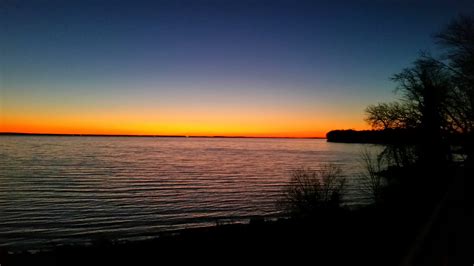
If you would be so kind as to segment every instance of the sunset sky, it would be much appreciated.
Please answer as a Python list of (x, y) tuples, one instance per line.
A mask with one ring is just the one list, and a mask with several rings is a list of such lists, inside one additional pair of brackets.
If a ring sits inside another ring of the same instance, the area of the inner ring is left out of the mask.
[(290, 137), (320, 137), (332, 129), (366, 129), (363, 110), (367, 105), (396, 98), (390, 76), (410, 64), (422, 49), (436, 53), (431, 36), (458, 14), (474, 8), (472, 1), (350, 1), (345, 2), (330, 1), (158, 1), (154, 3), (137, 1), (10, 1), (0, 1), (0, 132), (122, 134), (281, 136)]

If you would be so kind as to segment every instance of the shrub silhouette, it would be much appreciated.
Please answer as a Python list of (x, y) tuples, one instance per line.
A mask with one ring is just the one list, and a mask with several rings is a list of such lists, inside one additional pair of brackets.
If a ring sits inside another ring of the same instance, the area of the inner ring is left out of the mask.
[(311, 216), (320, 211), (335, 209), (340, 208), (343, 201), (345, 180), (342, 176), (342, 171), (339, 166), (332, 164), (326, 164), (315, 170), (304, 168), (298, 169), (293, 171), (290, 181), (284, 189), (283, 197), (278, 203), (285, 213), (291, 217), (298, 218)]
[(362, 167), (363, 171), (359, 175), (362, 193), (366, 194), (376, 206), (380, 205), (382, 201), (382, 192), (386, 182), (384, 181), (383, 173), (389, 165), (384, 160), (385, 156), (381, 154), (377, 156), (372, 153), (367, 149), (361, 150), (360, 160)]

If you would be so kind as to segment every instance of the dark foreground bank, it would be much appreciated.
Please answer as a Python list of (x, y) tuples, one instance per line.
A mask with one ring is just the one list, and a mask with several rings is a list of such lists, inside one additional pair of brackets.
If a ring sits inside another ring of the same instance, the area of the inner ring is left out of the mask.
[[(414, 226), (413, 220), (368, 209), (355, 212), (342, 210), (335, 213), (327, 214), (323, 217), (301, 221), (285, 220), (270, 222), (255, 220), (248, 224), (239, 224), (225, 225), (207, 228), (183, 230), (172, 234), (167, 234), (152, 240), (122, 243), (114, 243), (103, 241), (87, 247), (75, 246), (58, 247), (53, 250), (32, 254), (28, 253), (16, 254), (2, 254), (2, 266), (7, 265), (89, 265), (93, 264), (122, 265), (153, 264), (169, 260), (178, 261), (199, 261), (232, 262), (236, 261), (247, 262), (258, 260), (270, 261), (289, 260), (296, 262), (310, 262), (337, 265), (362, 262), (366, 265), (397, 265), (409, 245), (413, 240), (417, 226)], [(389, 231), (387, 227), (392, 227)]]
[(54, 250), (37, 253), (7, 254), (3, 252), (1, 265), (127, 265), (156, 264), (167, 261), (221, 262), (225, 263), (239, 261), (244, 263), (258, 260), (276, 262), (283, 260), (299, 263), (309, 263), (319, 265), (348, 265), (356, 263), (356, 265), (398, 265), (409, 251), (423, 223), (416, 213), (386, 213), (372, 209), (366, 209), (355, 212), (345, 211), (329, 214), (328, 218), (319, 218), (302, 221), (282, 220), (275, 222), (255, 221), (249, 224), (238, 224), (218, 226), (210, 228), (187, 230), (165, 235), (153, 240), (123, 243), (97, 242), (92, 246), (85, 247), (75, 246), (58, 247)]

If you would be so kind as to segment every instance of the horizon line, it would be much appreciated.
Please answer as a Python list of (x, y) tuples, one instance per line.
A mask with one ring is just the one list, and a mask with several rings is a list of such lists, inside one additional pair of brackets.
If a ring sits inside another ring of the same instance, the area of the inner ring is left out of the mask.
[(230, 138), (256, 138), (260, 139), (264, 138), (267, 139), (328, 139), (325, 137), (300, 137), (268, 136), (233, 136), (211, 135), (175, 135), (171, 135), (149, 134), (86, 134), (64, 133), (39, 133), (17, 132), (0, 132), (0, 136), (53, 136), (76, 137), (80, 136), (89, 137), (146, 137), (169, 138)]

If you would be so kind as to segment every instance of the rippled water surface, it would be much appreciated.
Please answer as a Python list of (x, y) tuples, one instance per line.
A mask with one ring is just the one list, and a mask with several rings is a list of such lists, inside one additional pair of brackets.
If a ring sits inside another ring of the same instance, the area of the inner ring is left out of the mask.
[(328, 143), (324, 140), (296, 139), (259, 139), (95, 137), (1, 136), (0, 144), (0, 247), (19, 248), (39, 248), (57, 244), (84, 243), (97, 237), (116, 239), (137, 239), (150, 236), (164, 230), (215, 224), (217, 219), (245, 220), (255, 215), (277, 216), (275, 204), (285, 183), (289, 180), (291, 169), (302, 167), (318, 168), (321, 163), (333, 162), (341, 165), (350, 182), (348, 199), (349, 203), (359, 203), (362, 199), (356, 192), (357, 184), (354, 180), (359, 164), (359, 153), (368, 145)]

